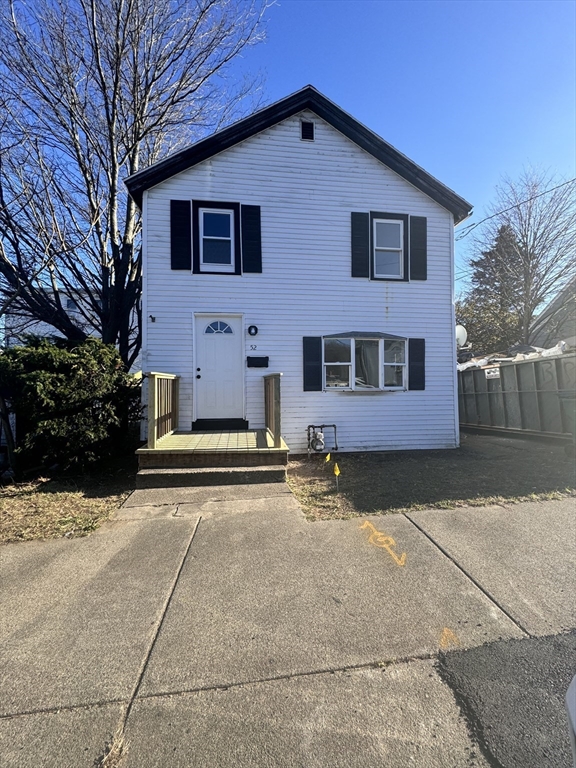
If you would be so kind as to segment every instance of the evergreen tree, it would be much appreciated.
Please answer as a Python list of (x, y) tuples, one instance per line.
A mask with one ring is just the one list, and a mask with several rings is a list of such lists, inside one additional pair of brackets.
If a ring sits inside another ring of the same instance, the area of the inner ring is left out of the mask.
[(478, 355), (494, 352), (504, 352), (521, 338), (521, 319), (518, 312), (520, 293), (517, 277), (519, 255), (513, 232), (504, 224), (498, 230), (491, 247), (481, 252), (479, 257), (470, 261), (473, 270), (471, 279), (472, 287), (466, 296), (457, 303), (457, 316), (467, 329), (474, 353)]

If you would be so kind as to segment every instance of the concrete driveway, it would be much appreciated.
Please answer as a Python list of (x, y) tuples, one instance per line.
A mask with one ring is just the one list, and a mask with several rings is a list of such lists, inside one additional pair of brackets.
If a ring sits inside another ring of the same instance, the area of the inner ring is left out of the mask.
[[(576, 626), (574, 506), (572, 500), (308, 523), (286, 485), (136, 491), (111, 523), (89, 538), (10, 545), (2, 547), (0, 739), (2, 766), (95, 766), (118, 731), (127, 744), (120, 766), (303, 766), (427, 766), (514, 766), (523, 753), (502, 750), (500, 742), (515, 739), (513, 728), (491, 737), (484, 728), (469, 670), (489, 669), (493, 654), (529, 642), (534, 674), (549, 651), (548, 640)], [(557, 669), (558, 687), (547, 695), (539, 753), (532, 743), (525, 748), (541, 762), (517, 765), (568, 766), (568, 739), (561, 723), (561, 689), (571, 667), (571, 635), (561, 635), (566, 662)], [(486, 654), (467, 666), (468, 655), (482, 651)]]

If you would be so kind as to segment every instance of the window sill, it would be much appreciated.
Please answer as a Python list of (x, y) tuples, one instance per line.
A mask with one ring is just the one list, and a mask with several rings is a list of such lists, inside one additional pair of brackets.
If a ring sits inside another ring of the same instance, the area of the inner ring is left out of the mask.
[(324, 388), (322, 391), (326, 393), (335, 392), (343, 394), (366, 395), (374, 395), (395, 392), (405, 392), (408, 390), (403, 387), (379, 389), (350, 389), (332, 387), (328, 388)]
[(215, 275), (234, 275), (238, 276), (240, 273), (236, 272), (234, 269), (230, 270), (211, 270), (205, 269), (201, 267), (198, 271), (192, 273), (194, 274)]

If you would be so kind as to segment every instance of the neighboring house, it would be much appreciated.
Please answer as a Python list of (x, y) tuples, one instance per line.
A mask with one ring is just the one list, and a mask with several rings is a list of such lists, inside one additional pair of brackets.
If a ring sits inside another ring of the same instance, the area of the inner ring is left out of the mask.
[(534, 320), (531, 327), (531, 343), (536, 346), (547, 348), (551, 347), (563, 340), (574, 340), (576, 336), (576, 276), (564, 287)]
[[(2, 346), (7, 347), (17, 346), (24, 343), (27, 336), (33, 336), (63, 338), (61, 333), (53, 326), (29, 316), (23, 311), (11, 311), (9, 308), (3, 317), (3, 339)], [(63, 305), (69, 315), (74, 318), (76, 323), (89, 332), (89, 325), (81, 315), (77, 297), (62, 295)]]
[(143, 213), (143, 371), (179, 374), (179, 430), (264, 428), (263, 375), (281, 371), (282, 436), (293, 453), (307, 450), (307, 425), (337, 424), (340, 451), (456, 447), (459, 441), (453, 289), (453, 228), (472, 211), (469, 204), (310, 86), (128, 178), (127, 187)]
[[(27, 337), (34, 336), (58, 339), (64, 338), (60, 331), (50, 324), (37, 320), (27, 315), (22, 311), (13, 311), (9, 309), (0, 320), (0, 347), (8, 348), (20, 345), (26, 342)], [(86, 314), (89, 310), (87, 300), (82, 301), (84, 294), (80, 291), (76, 291), (72, 296), (61, 294), (61, 300), (68, 314), (74, 321), (76, 325), (84, 330), (88, 336), (99, 337), (94, 327), (97, 323), (97, 318), (93, 316), (93, 322), (88, 322)], [(139, 353), (130, 369), (131, 373), (141, 372), (141, 357)]]

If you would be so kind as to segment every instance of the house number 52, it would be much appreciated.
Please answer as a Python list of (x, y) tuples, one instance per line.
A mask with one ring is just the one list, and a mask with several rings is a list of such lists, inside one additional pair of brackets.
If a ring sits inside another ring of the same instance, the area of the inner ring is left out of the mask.
[(257, 350), (257, 345), (252, 344), (251, 343), (250, 348), (252, 351)]

